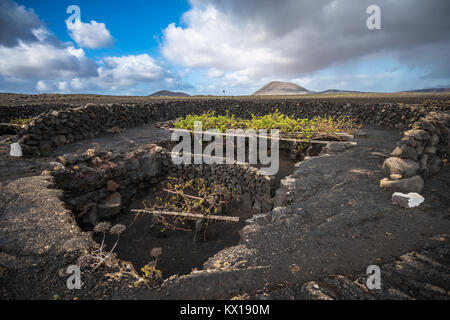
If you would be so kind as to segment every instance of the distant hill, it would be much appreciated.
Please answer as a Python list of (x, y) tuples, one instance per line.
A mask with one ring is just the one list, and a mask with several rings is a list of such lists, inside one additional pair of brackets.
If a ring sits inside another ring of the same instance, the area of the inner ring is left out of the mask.
[(419, 93), (446, 93), (450, 92), (450, 88), (430, 88), (428, 89), (424, 89), (414, 90), (406, 91), (404, 92)]
[(312, 92), (294, 83), (289, 82), (273, 81), (253, 93), (253, 95), (297, 95), (308, 94), (312, 93)]
[(311, 91), (296, 84), (291, 82), (273, 81), (256, 91), (253, 95), (294, 95), (317, 94), (347, 94), (366, 93), (364, 92), (348, 90), (329, 89), (324, 91), (318, 92)]
[(175, 92), (166, 90), (162, 90), (157, 92), (156, 92), (149, 95), (150, 96), (175, 96), (184, 97), (189, 96), (189, 95), (183, 92)]
[(315, 92), (318, 94), (352, 94), (363, 93), (367, 93), (365, 92), (349, 90), (343, 90), (333, 89), (329, 89), (324, 91), (319, 92)]
[[(377, 94), (374, 92), (359, 91), (351, 90), (329, 89), (322, 91), (311, 91), (296, 84), (291, 82), (272, 81), (261, 88), (252, 94), (253, 95), (318, 95), (334, 95), (357, 94)], [(436, 88), (432, 88), (413, 90), (397, 92), (391, 92), (394, 93), (450, 93), (450, 86), (448, 87)]]

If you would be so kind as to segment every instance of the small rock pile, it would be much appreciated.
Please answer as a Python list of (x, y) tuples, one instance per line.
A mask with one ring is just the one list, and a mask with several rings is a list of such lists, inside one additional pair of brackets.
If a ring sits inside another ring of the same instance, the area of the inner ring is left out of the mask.
[(412, 125), (414, 129), (403, 132), (403, 138), (397, 142), (397, 146), (391, 154), (391, 157), (384, 161), (383, 168), (388, 176), (380, 181), (380, 187), (392, 191), (407, 192), (420, 192), (424, 185), (424, 179), (438, 172), (443, 159), (446, 155), (450, 154), (450, 114), (432, 112)]

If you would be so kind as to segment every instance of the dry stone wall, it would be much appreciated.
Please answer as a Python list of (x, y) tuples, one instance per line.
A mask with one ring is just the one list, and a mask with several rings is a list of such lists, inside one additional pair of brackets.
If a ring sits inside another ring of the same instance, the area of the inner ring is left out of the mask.
[(383, 166), (388, 177), (380, 180), (380, 187), (393, 191), (406, 192), (420, 192), (424, 185), (424, 179), (438, 172), (444, 158), (450, 154), (450, 114), (443, 113), (432, 112), (411, 125), (413, 129), (405, 131), (402, 138), (397, 142), (397, 146), (391, 154), (391, 157), (385, 160)]
[(137, 126), (155, 120), (155, 110), (151, 107), (141, 107), (122, 105), (95, 105), (89, 104), (85, 106), (77, 108), (71, 108), (61, 111), (49, 111), (42, 114), (34, 120), (28, 125), (23, 126), (19, 133), (19, 143), (22, 147), (24, 155), (31, 155), (49, 154), (55, 147), (64, 145), (72, 142), (94, 137), (111, 129), (118, 128), (125, 128)]
[(23, 126), (18, 135), (24, 155), (48, 155), (55, 147), (76, 141), (96, 136), (109, 130), (128, 128), (151, 122), (171, 120), (189, 114), (200, 114), (209, 110), (215, 110), (217, 114), (224, 114), (228, 111), (238, 117), (247, 118), (253, 114), (262, 115), (278, 110), (283, 113), (297, 117), (310, 118), (315, 116), (336, 117), (351, 116), (361, 123), (379, 125), (406, 130), (403, 137), (389, 159), (383, 164), (388, 177), (380, 182), (381, 187), (398, 191), (420, 191), (423, 186), (423, 179), (438, 171), (442, 161), (448, 153), (450, 102), (440, 101), (426, 102), (419, 105), (397, 104), (354, 104), (331, 101), (306, 102), (295, 100), (266, 100), (211, 99), (207, 100), (190, 100), (162, 101), (137, 105), (133, 104), (129, 105), (104, 104), (102, 105), (88, 104), (82, 107), (70, 108), (60, 111), (52, 110), (42, 113), (27, 126)]
[(76, 218), (93, 225), (100, 219), (111, 217), (119, 213), (124, 205), (137, 193), (138, 189), (153, 186), (164, 180), (167, 172), (164, 168), (164, 149), (153, 144), (143, 146), (134, 152), (118, 154), (102, 151), (98, 152), (91, 148), (80, 154), (68, 154), (58, 157), (58, 161), (49, 173), (53, 175), (56, 187), (64, 191), (64, 200), (69, 206)]
[(271, 178), (264, 175), (261, 171), (246, 164), (185, 164), (175, 165), (172, 161), (170, 154), (163, 148), (152, 144), (142, 146), (132, 152), (120, 154), (114, 154), (105, 151), (97, 152), (93, 149), (87, 150), (81, 154), (66, 154), (60, 157), (48, 173), (54, 176), (56, 187), (64, 191), (64, 200), (69, 206), (77, 218), (86, 224), (95, 225), (99, 220), (112, 217), (122, 211), (121, 210), (140, 189), (158, 188), (161, 182), (166, 181), (167, 177), (180, 177), (186, 180), (197, 178), (203, 178), (209, 182), (216, 182), (233, 188), (238, 195), (244, 206), (257, 209), (259, 212), (271, 210), (272, 206), (271, 194), (274, 192)]
[(431, 111), (450, 113), (450, 102), (436, 102), (419, 105), (391, 104), (354, 104), (329, 101), (305, 102), (294, 100), (259, 100), (214, 99), (210, 100), (194, 100), (166, 101), (135, 105), (124, 105), (106, 104), (100, 105), (88, 104), (82, 107), (70, 108), (61, 111), (51, 110), (42, 113), (28, 125), (23, 127), (19, 133), (19, 143), (22, 147), (25, 155), (42, 155), (49, 154), (55, 147), (76, 141), (96, 136), (103, 132), (117, 128), (127, 128), (155, 121), (165, 121), (189, 114), (200, 114), (209, 110), (214, 110), (219, 114), (225, 114), (226, 110), (239, 117), (248, 118), (252, 114), (261, 115), (273, 112), (278, 109), (280, 112), (298, 117), (330, 116), (334, 117), (351, 116), (357, 119), (360, 123), (379, 125), (395, 128), (404, 129), (408, 128), (415, 122), (426, 116)]
[(64, 110), (70, 108), (76, 108), (76, 105), (50, 104), (31, 104), (27, 105), (0, 106), (0, 123), (6, 123), (13, 119), (24, 119), (33, 118), (38, 116), (43, 113), (47, 112), (51, 110)]
[(238, 195), (240, 200), (244, 207), (256, 209), (259, 212), (265, 212), (270, 210), (273, 206), (273, 202), (272, 197), (275, 193), (275, 188), (274, 177), (266, 175), (260, 170), (245, 163), (234, 162), (227, 164), (224, 157), (222, 163), (212, 164), (183, 164), (175, 165), (171, 162), (169, 166), (169, 175), (178, 177), (182, 177), (186, 180), (197, 178), (203, 178), (210, 182), (215, 182), (226, 186), (234, 191)]

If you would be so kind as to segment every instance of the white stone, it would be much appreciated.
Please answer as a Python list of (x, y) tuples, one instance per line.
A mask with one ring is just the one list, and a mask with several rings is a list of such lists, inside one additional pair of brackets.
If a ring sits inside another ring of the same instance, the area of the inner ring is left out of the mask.
[(11, 143), (10, 155), (14, 157), (22, 157), (22, 151), (21, 146), (17, 143), (13, 143), (12, 145)]
[(425, 200), (424, 197), (417, 193), (410, 193), (406, 194), (398, 192), (396, 192), (392, 195), (392, 199), (394, 203), (410, 208), (416, 207), (418, 206)]
[(354, 135), (358, 137), (367, 137), (367, 133), (366, 132), (362, 130), (359, 130), (355, 132)]

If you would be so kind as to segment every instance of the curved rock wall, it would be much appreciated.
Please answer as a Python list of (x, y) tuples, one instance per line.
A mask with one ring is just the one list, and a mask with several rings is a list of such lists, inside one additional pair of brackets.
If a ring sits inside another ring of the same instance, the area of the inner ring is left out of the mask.
[(380, 181), (380, 187), (393, 191), (406, 192), (420, 192), (424, 185), (424, 179), (433, 174), (439, 172), (439, 168), (445, 156), (450, 154), (450, 114), (446, 113), (441, 113), (431, 112), (426, 116), (411, 125), (413, 129), (405, 131), (402, 138), (397, 142), (397, 146), (391, 154), (392, 157), (385, 160), (383, 166), (388, 176)]
[(442, 102), (425, 103), (421, 105), (389, 104), (356, 104), (328, 101), (307, 102), (295, 100), (261, 100), (213, 99), (211, 100), (196, 100), (166, 101), (137, 105), (116, 105), (112, 104), (102, 105), (88, 104), (84, 107), (70, 108), (60, 111), (47, 111), (40, 115), (28, 125), (23, 127), (19, 133), (19, 140), (25, 155), (34, 155), (49, 154), (53, 148), (69, 143), (91, 137), (115, 128), (127, 128), (154, 121), (163, 121), (191, 114), (199, 114), (209, 110), (214, 110), (219, 114), (225, 114), (226, 110), (239, 117), (248, 118), (252, 114), (261, 115), (273, 112), (277, 109), (283, 113), (299, 117), (330, 116), (334, 117), (351, 116), (357, 119), (361, 123), (387, 126), (401, 129), (410, 127), (415, 122), (424, 117), (431, 111), (450, 112), (450, 103)]
[(41, 114), (51, 110), (64, 110), (70, 108), (76, 108), (76, 105), (69, 105), (47, 104), (32, 104), (28, 105), (3, 106), (0, 106), (0, 123), (6, 123), (13, 119), (25, 119), (37, 117)]
[(92, 148), (78, 155), (72, 154), (61, 155), (50, 172), (54, 177), (56, 186), (64, 191), (64, 200), (70, 207), (77, 218), (88, 224), (95, 225), (100, 219), (112, 217), (120, 212), (122, 207), (141, 189), (157, 186), (169, 176), (174, 177), (181, 177), (185, 179), (203, 178), (209, 182), (218, 182), (236, 190), (244, 206), (254, 208), (260, 211), (269, 211), (272, 207), (271, 193), (272, 189), (272, 179), (264, 175), (261, 171), (246, 164), (211, 164), (174, 165), (167, 150), (153, 144), (142, 146), (133, 152), (113, 155), (109, 152), (97, 152)]
[(42, 114), (34, 120), (28, 125), (23, 126), (18, 135), (24, 154), (31, 154), (35, 155), (44, 154), (49, 154), (55, 147), (64, 145), (72, 142), (94, 137), (110, 129), (134, 127), (156, 119), (154, 107), (139, 107), (123, 105), (95, 105), (89, 104), (85, 106), (77, 108), (71, 108), (61, 111), (49, 111)]
[(173, 176), (182, 177), (188, 180), (195, 178), (203, 178), (210, 182), (216, 182), (222, 184), (235, 191), (244, 207), (256, 209), (259, 212), (269, 211), (273, 206), (272, 194), (275, 194), (274, 185), (274, 180), (273, 176), (267, 176), (262, 171), (247, 164), (235, 162), (231, 164), (200, 164), (174, 165), (170, 159), (169, 175)]

